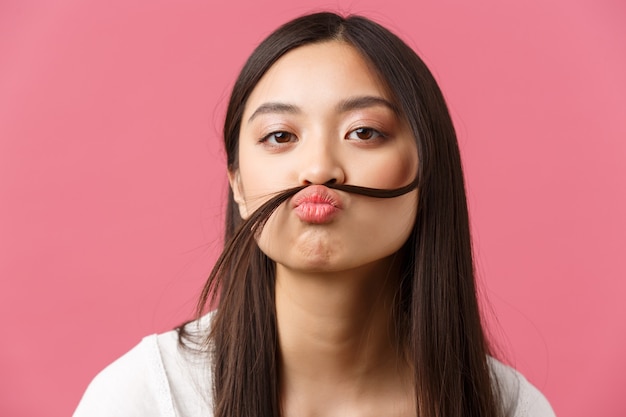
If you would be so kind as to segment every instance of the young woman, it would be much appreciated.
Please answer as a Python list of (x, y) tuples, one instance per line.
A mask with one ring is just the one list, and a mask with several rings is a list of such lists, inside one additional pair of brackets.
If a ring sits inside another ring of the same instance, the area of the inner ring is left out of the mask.
[[(271, 34), (251, 55), (234, 86), (226, 117), (224, 135), (230, 184), (225, 248), (206, 285), (199, 304), (198, 318), (172, 332), (148, 338), (94, 378), (74, 416), (398, 416), (448, 417), (453, 416), (553, 416), (546, 399), (518, 373), (492, 358), (482, 329), (476, 294), (464, 184), (455, 132), (439, 87), (422, 61), (400, 39), (382, 27), (362, 17), (319, 13), (295, 19)], [(220, 298), (216, 311), (206, 314), (208, 305)]]

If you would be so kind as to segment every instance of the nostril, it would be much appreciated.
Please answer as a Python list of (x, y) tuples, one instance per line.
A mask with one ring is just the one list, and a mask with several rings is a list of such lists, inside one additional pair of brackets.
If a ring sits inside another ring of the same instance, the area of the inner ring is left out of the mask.
[(337, 182), (338, 181), (334, 178), (332, 179), (331, 179), (325, 182), (327, 183), (324, 184), (336, 184)]

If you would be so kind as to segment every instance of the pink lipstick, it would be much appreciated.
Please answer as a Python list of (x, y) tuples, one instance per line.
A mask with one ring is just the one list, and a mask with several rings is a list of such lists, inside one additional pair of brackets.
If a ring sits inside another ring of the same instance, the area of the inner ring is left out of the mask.
[(315, 224), (322, 224), (330, 222), (341, 209), (341, 202), (338, 194), (325, 186), (319, 185), (311, 185), (296, 194), (292, 199), (292, 206), (298, 218), (303, 222)]

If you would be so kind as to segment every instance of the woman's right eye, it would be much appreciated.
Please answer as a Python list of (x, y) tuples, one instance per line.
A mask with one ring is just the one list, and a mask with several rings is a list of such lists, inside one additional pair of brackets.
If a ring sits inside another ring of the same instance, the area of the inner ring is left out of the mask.
[(270, 145), (278, 145), (287, 143), (295, 141), (297, 139), (295, 135), (291, 133), (284, 131), (277, 131), (269, 134), (263, 137), (260, 141), (262, 143), (267, 143)]

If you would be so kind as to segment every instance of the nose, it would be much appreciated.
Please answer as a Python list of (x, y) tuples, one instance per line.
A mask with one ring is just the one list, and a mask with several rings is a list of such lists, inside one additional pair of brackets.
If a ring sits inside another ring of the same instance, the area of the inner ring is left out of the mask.
[(341, 184), (345, 183), (345, 172), (336, 151), (325, 140), (314, 140), (306, 146), (302, 148), (302, 163), (299, 174), (299, 182), (301, 185), (322, 184), (334, 183)]

